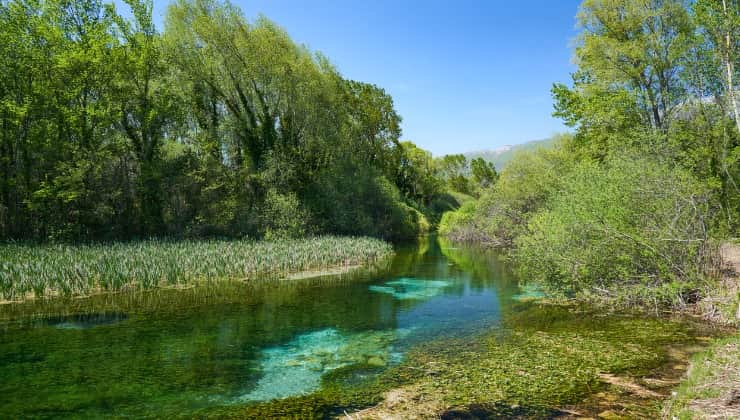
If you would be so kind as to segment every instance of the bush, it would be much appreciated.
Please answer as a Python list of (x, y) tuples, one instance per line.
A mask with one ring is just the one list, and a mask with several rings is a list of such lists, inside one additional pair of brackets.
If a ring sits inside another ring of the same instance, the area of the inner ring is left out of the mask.
[(267, 191), (261, 216), (264, 229), (264, 235), (266, 239), (298, 238), (307, 234), (309, 215), (302, 207), (296, 195), (293, 193), (282, 194), (273, 189)]
[(479, 202), (473, 201), (468, 201), (455, 211), (449, 211), (443, 214), (438, 227), (438, 234), (454, 241), (472, 241), (485, 242), (485, 238), (478, 235), (483, 230), (476, 226), (476, 213)]
[(546, 205), (532, 216), (525, 233), (515, 240), (517, 262), (525, 278), (542, 283), (550, 292), (567, 295), (625, 297), (633, 301), (647, 301), (658, 304), (683, 304), (690, 298), (712, 259), (714, 251), (708, 242), (707, 229), (709, 191), (686, 171), (657, 163), (648, 159), (624, 157), (601, 164), (582, 162), (561, 182), (562, 188), (557, 194), (552, 194)]
[(421, 212), (404, 203), (397, 187), (385, 177), (368, 168), (348, 166), (341, 168), (333, 168), (323, 173), (313, 187), (306, 202), (322, 225), (318, 228), (324, 232), (346, 235), (364, 235), (382, 238), (393, 241), (402, 241), (411, 239), (429, 230), (429, 223)]
[(566, 151), (568, 138), (563, 136), (553, 149), (540, 149), (518, 153), (502, 172), (498, 181), (493, 187), (485, 191), (477, 203), (463, 205), (457, 212), (446, 213), (441, 220), (439, 230), (441, 234), (454, 240), (479, 242), (493, 246), (510, 246), (518, 235), (524, 232), (530, 216), (545, 203), (550, 196), (558, 190), (561, 178), (573, 166), (571, 157)]

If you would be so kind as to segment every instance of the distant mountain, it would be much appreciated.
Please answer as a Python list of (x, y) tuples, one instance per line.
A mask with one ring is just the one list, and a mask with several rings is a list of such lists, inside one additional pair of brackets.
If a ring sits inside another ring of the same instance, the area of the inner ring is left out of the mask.
[(529, 150), (533, 150), (539, 148), (547, 148), (552, 147), (554, 141), (551, 137), (550, 139), (538, 140), (528, 142), (516, 145), (507, 145), (494, 149), (475, 151), (464, 153), (464, 156), (469, 160), (481, 157), (487, 161), (492, 162), (497, 170), (498, 171), (504, 168), (514, 155), (520, 151)]

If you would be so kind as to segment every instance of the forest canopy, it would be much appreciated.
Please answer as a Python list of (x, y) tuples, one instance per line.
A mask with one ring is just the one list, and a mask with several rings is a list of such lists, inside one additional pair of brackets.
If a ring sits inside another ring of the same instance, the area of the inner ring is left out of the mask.
[(162, 32), (154, 25), (151, 0), (125, 0), (131, 13), (118, 11), (114, 5), (100, 0), (2, 0), (0, 10), (0, 237), (50, 240), (117, 239), (156, 236), (226, 236), (275, 237), (325, 233), (370, 235), (396, 240), (413, 237), (430, 228), (424, 213), (442, 190), (414, 145), (401, 143), (400, 118), (389, 95), (379, 86), (345, 79), (326, 57), (294, 42), (283, 29), (264, 17), (249, 21), (235, 5), (217, 0), (177, 0), (169, 6)]

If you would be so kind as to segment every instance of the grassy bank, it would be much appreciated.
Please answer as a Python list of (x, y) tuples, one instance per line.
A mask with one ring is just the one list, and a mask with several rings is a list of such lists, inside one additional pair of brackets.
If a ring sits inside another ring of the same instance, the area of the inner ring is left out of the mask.
[(740, 390), (736, 387), (740, 381), (740, 333), (714, 342), (707, 350), (695, 355), (692, 359), (687, 376), (666, 406), (664, 412), (664, 417), (675, 419), (740, 418)]
[(96, 292), (147, 289), (165, 286), (182, 286), (196, 282), (230, 278), (243, 280), (261, 277), (287, 277), (293, 274), (375, 262), (392, 254), (391, 246), (377, 239), (324, 236), (300, 240), (254, 241), (247, 240), (171, 241), (153, 240), (138, 242), (88, 245), (29, 245), (7, 244), (0, 246), (0, 301), (12, 301), (61, 295), (68, 296), (88, 295)]

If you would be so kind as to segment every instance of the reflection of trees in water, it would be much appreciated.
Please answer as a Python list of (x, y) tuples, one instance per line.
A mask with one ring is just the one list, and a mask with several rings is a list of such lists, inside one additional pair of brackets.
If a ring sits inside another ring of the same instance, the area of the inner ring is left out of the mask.
[(471, 279), (465, 286), (476, 292), (493, 289), (498, 296), (502, 309), (508, 309), (512, 304), (511, 297), (518, 292), (518, 281), (515, 275), (507, 264), (503, 255), (495, 250), (470, 245), (453, 243), (442, 237), (436, 237), (436, 245), (442, 254), (448, 261), (453, 263), (454, 270)]
[[(109, 402), (133, 400), (142, 407), (150, 403), (182, 409), (205, 395), (222, 395), (242, 391), (249, 382), (258, 380), (260, 374), (258, 362), (262, 348), (288, 342), (298, 334), (331, 327), (341, 331), (395, 328), (397, 306), (380, 296), (370, 296), (364, 282), (343, 282), (333, 287), (322, 287), (321, 282), (299, 281), (291, 287), (259, 288), (232, 285), (205, 297), (192, 291), (162, 291), (146, 295), (146, 312), (129, 314), (129, 318), (116, 324), (98, 326), (81, 331), (46, 328), (14, 328), (0, 331), (0, 363), (0, 375), (4, 378), (0, 391), (12, 400), (25, 401), (24, 393), (31, 387), (43, 389), (44, 397), (17, 409), (27, 414), (39, 410), (69, 409), (98, 416)], [(22, 361), (25, 351), (34, 355), (33, 369)], [(60, 406), (56, 400), (71, 393), (77, 396)], [(19, 417), (19, 411), (7, 413), (10, 417)], [(107, 307), (116, 306), (111, 302), (105, 302)]]
[[(70, 315), (77, 313), (99, 313), (113, 312), (127, 314), (111, 323), (99, 322), (84, 329), (32, 328), (16, 325), (0, 330), (0, 394), (12, 401), (24, 401), (24, 406), (0, 408), (0, 417), (18, 417), (22, 414), (51, 413), (65, 410), (91, 417), (103, 415), (109, 406), (126, 407), (132, 415), (143, 414), (145, 408), (181, 413), (196, 405), (215, 403), (202, 400), (205, 396), (237, 394), (261, 377), (259, 361), (264, 348), (284, 345), (302, 334), (330, 328), (350, 337), (362, 332), (398, 329), (416, 312), (423, 312), (435, 322), (448, 311), (440, 305), (458, 305), (450, 299), (400, 300), (386, 294), (368, 292), (368, 286), (404, 276), (433, 280), (455, 280), (443, 291), (446, 296), (505, 289), (509, 283), (503, 265), (490, 255), (468, 248), (453, 250), (439, 244), (436, 238), (428, 237), (417, 246), (399, 249), (392, 262), (371, 272), (358, 272), (339, 277), (250, 283), (215, 283), (184, 290), (156, 290), (143, 293), (124, 293), (71, 301), (54, 301), (41, 306), (19, 306), (16, 313), (35, 313), (48, 319), (49, 314)], [(28, 387), (41, 390), (38, 398), (28, 402)], [(14, 313), (6, 312), (0, 316), (12, 317)]]

